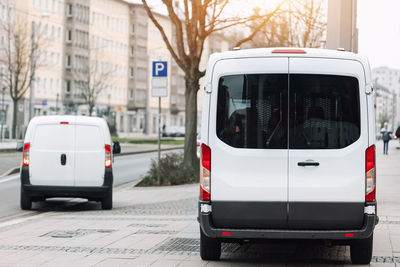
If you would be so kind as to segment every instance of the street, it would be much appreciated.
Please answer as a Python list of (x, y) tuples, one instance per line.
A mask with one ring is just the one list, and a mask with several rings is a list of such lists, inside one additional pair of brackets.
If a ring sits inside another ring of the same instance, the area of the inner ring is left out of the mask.
[[(250, 265), (259, 266), (290, 266), (297, 264), (312, 266), (331, 265), (350, 266), (349, 247), (324, 245), (307, 241), (268, 241), (263, 243), (223, 244), (221, 261), (216, 262), (201, 261), (199, 254), (199, 227), (196, 220), (197, 212), (198, 184), (167, 187), (133, 187), (128, 184), (115, 187), (114, 209), (110, 211), (101, 210), (94, 202), (78, 201), (61, 205), (56, 201), (49, 202), (38, 210), (25, 213), (18, 213), (17, 180), (0, 183), (1, 191), (1, 215), (6, 210), (4, 207), (14, 208), (14, 214), (20, 215), (4, 218), (0, 223), (0, 266), (116, 266), (238, 266)], [(400, 266), (400, 200), (398, 199), (400, 170), (400, 149), (396, 149), (397, 141), (392, 141), (389, 148), (389, 155), (383, 155), (381, 141), (377, 145), (378, 180), (377, 185), (378, 211), (380, 222), (375, 229), (373, 258), (370, 266)], [(144, 171), (154, 153), (120, 158), (119, 163), (115, 162), (115, 168), (120, 165), (121, 171), (117, 183), (121, 183), (127, 176), (126, 168), (135, 169), (142, 165), (135, 173), (138, 178)], [(11, 199), (4, 204), (7, 195)], [(10, 195), (16, 200), (13, 204)]]
[[(116, 186), (139, 179), (144, 176), (147, 170), (149, 169), (152, 158), (157, 158), (157, 153), (143, 153), (145, 154), (127, 155), (122, 155), (114, 158), (113, 175), (114, 173), (114, 186)], [(15, 174), (0, 179), (0, 204), (0, 222), (13, 218), (36, 214), (38, 211), (21, 211), (19, 205), (19, 193), (20, 187), (19, 174)], [(8, 160), (10, 167), (18, 164), (21, 159), (21, 153), (0, 153), (0, 159)], [(33, 207), (42, 211), (56, 207), (62, 204), (66, 206), (67, 202), (51, 201), (35, 203)]]

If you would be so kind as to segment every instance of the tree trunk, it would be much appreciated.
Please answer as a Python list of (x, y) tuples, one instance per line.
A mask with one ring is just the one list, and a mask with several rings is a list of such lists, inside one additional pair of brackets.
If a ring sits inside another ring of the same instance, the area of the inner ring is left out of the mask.
[(94, 105), (90, 104), (89, 105), (89, 116), (92, 116), (92, 112), (93, 112)]
[(199, 78), (193, 77), (185, 77), (186, 88), (185, 93), (185, 132), (184, 155), (184, 166), (193, 169), (197, 175), (198, 174), (199, 166), (199, 161), (196, 154), (197, 139), (196, 141), (197, 133), (197, 94), (199, 87)]
[(16, 130), (17, 124), (17, 120), (18, 104), (18, 100), (16, 99), (12, 99), (13, 101), (13, 113), (12, 130), (12, 138), (13, 136), (16, 140), (17, 139)]

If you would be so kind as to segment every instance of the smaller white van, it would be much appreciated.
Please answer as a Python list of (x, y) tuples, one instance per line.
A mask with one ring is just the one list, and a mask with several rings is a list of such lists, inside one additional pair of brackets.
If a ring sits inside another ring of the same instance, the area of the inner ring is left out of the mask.
[(112, 209), (112, 189), (113, 183), (112, 160), (112, 153), (120, 153), (119, 143), (114, 144), (113, 151), (111, 147), (112, 143), (110, 133), (106, 123), (102, 118), (79, 116), (40, 116), (32, 119), (29, 123), (24, 142), (21, 176), (20, 205), (22, 209), (27, 210), (31, 209), (33, 201), (41, 201), (51, 197), (79, 197), (101, 202), (103, 209)]

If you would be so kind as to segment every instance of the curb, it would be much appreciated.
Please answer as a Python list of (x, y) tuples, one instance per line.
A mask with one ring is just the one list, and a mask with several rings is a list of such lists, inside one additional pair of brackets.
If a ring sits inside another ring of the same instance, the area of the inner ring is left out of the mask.
[(5, 149), (0, 149), (0, 153), (13, 153), (11, 152), (21, 153), (15, 149), (17, 148), (7, 148)]
[[(117, 157), (127, 155), (141, 154), (148, 153), (156, 152), (159, 150), (157, 149), (152, 149), (150, 150), (145, 150), (129, 152), (125, 153), (118, 154), (114, 155)], [(163, 148), (162, 147), (161, 151), (165, 151), (174, 150), (183, 149), (184, 147), (182, 146), (177, 147)]]
[(15, 167), (13, 168), (12, 168), (8, 170), (2, 174), (1, 173), (0, 178), (2, 178), (9, 175), (17, 173), (20, 171), (20, 167)]
[[(147, 150), (130, 152), (118, 154), (115, 155), (116, 157), (128, 155), (142, 154), (147, 153), (157, 152), (158, 150), (159, 149), (155, 149), (151, 150)], [(0, 178), (13, 174), (17, 173), (20, 171), (20, 167), (15, 167), (8, 170), (2, 174), (0, 174)], [(161, 151), (166, 151), (182, 149), (185, 147), (181, 146), (179, 147), (174, 147), (161, 149)]]

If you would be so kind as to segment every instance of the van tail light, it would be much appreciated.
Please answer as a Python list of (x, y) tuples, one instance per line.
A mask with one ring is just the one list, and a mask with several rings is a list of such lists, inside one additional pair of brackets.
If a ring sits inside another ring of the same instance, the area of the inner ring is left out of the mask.
[(26, 143), (24, 144), (23, 153), (23, 166), (29, 166), (30, 160), (29, 154), (30, 152), (30, 143)]
[(107, 168), (111, 168), (112, 166), (111, 146), (109, 145), (105, 145), (105, 167)]
[(375, 201), (376, 197), (376, 164), (375, 149), (375, 145), (371, 145), (366, 151), (366, 194), (365, 201), (367, 202), (371, 202)]
[(201, 156), (200, 177), (200, 199), (205, 201), (209, 201), (210, 199), (210, 187), (211, 165), (211, 148), (204, 144), (201, 144)]

